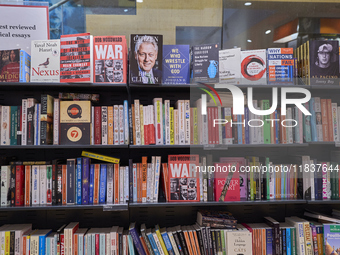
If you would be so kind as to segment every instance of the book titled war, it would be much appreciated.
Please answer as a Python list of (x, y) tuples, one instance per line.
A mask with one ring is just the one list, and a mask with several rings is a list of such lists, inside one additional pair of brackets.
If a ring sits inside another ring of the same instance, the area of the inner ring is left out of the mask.
[(189, 70), (190, 72), (189, 49), (189, 45), (163, 45), (163, 57), (164, 55), (163, 62), (163, 84), (190, 84)]
[(205, 45), (193, 46), (193, 78), (194, 82), (212, 82), (219, 83), (219, 44), (207, 44)]
[(31, 63), (31, 82), (60, 82), (60, 40), (33, 40), (31, 43), (31, 56), (32, 54)]
[(163, 49), (163, 36), (161, 35), (131, 34), (130, 39), (130, 65), (129, 80), (130, 84), (162, 84), (162, 71)]
[(127, 83), (127, 47), (126, 40), (125, 36), (94, 36), (94, 77), (93, 82), (102, 83)]
[(200, 193), (199, 170), (196, 169), (199, 165), (199, 155), (169, 155), (168, 158), (169, 185), (168, 185), (170, 197), (169, 200), (171, 202), (183, 202), (187, 201), (198, 202), (200, 201)]
[(93, 81), (93, 70), (92, 66), (93, 58), (93, 37), (88, 33), (84, 33), (80, 34), (61, 35), (60, 42), (60, 82), (89, 82), (89, 83)]

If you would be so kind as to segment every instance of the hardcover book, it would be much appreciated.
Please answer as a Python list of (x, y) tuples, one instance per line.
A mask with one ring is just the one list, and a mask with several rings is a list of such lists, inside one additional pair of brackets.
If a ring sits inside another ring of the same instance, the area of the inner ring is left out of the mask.
[(266, 78), (267, 74), (266, 54), (266, 50), (264, 49), (260, 49), (262, 50), (253, 50), (241, 51), (241, 83), (244, 84), (263, 84), (263, 85), (267, 84)]
[[(220, 50), (219, 53), (219, 82), (221, 83), (225, 83), (240, 84), (241, 72), (241, 48), (234, 48), (232, 49)], [(220, 85), (218, 86), (222, 86), (224, 85)]]
[(270, 48), (267, 50), (268, 78), (268, 84), (287, 84), (294, 85), (294, 67), (293, 52), (293, 48)]
[(60, 82), (60, 40), (32, 40), (31, 43), (31, 82)]
[(163, 45), (163, 79), (162, 84), (189, 84), (190, 82), (189, 71), (190, 73), (189, 49), (189, 45)]
[(94, 77), (93, 82), (102, 83), (127, 83), (127, 47), (126, 40), (125, 36), (94, 36)]
[(161, 84), (162, 80), (162, 71), (163, 49), (163, 35), (151, 35), (135, 34), (131, 34), (130, 39), (130, 63), (129, 82), (132, 84)]
[(240, 201), (240, 188), (239, 167), (239, 163), (215, 163), (214, 167), (215, 167), (214, 187), (215, 197), (215, 201)]
[(170, 182), (168, 186), (170, 195), (169, 200), (171, 202), (183, 202), (187, 201), (198, 202), (200, 201), (200, 196), (199, 173), (196, 168), (199, 166), (199, 155), (168, 155), (168, 170), (169, 176), (168, 181)]
[(30, 72), (31, 58), (29, 54), (23, 50), (19, 49), (14, 49), (12, 50), (6, 50), (0, 51), (0, 82), (30, 82)]
[(220, 48), (219, 44), (207, 44), (203, 45), (193, 46), (193, 81), (196, 82), (215, 82), (215, 83), (219, 82), (219, 63), (218, 65), (219, 57), (219, 48)]
[(93, 82), (93, 37), (88, 33), (79, 34), (61, 35), (60, 42), (60, 82)]

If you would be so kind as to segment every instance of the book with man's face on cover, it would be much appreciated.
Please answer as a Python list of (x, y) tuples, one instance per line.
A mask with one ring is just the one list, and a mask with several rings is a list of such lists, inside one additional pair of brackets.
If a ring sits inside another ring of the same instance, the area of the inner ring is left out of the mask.
[(131, 34), (130, 41), (130, 59), (129, 82), (132, 84), (162, 84), (162, 70), (163, 48), (163, 36), (161, 35)]

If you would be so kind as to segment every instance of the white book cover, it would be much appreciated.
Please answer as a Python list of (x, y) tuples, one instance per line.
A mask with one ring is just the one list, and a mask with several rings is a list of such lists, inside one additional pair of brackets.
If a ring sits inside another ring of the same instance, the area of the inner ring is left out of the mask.
[(253, 84), (266, 85), (267, 83), (267, 76), (266, 51), (265, 49), (262, 49), (258, 50), (251, 50), (241, 51), (241, 84)]
[(190, 133), (190, 118), (191, 120), (192, 116), (190, 116), (190, 100), (184, 100), (184, 108), (185, 126), (185, 144), (191, 145), (190, 144), (190, 138), (191, 140)]
[(111, 245), (110, 251), (111, 249), (111, 255), (117, 255), (117, 238), (118, 232), (117, 234), (118, 228), (118, 226), (113, 226), (110, 231), (111, 240), (111, 244), (110, 247)]
[(46, 198), (47, 192), (47, 182), (46, 169), (46, 165), (40, 165), (39, 169), (40, 173), (40, 204), (42, 205), (46, 204), (47, 196)]
[(144, 114), (144, 110), (143, 105), (140, 104), (139, 107), (140, 107), (139, 114), (140, 131), (141, 141), (141, 145), (145, 145), (144, 136), (144, 118), (145, 118)]
[(184, 145), (185, 143), (185, 117), (184, 100), (178, 100), (176, 103), (176, 107), (178, 111), (178, 129), (179, 145)]
[[(203, 172), (201, 171), (199, 171), (199, 177), (200, 193), (200, 201), (204, 201), (203, 182)], [(200, 169), (202, 169), (201, 166), (202, 168), (202, 164), (200, 164)]]
[(34, 122), (34, 130), (35, 135), (34, 140), (34, 145), (40, 145), (40, 129), (41, 111), (41, 104), (39, 103), (37, 104), (35, 104)]
[(107, 200), (106, 198), (107, 204), (113, 204), (114, 200), (113, 202), (114, 192), (113, 194), (114, 188), (114, 177), (113, 170), (114, 172), (113, 165), (114, 164), (108, 164), (107, 167)]
[(124, 107), (123, 105), (119, 105), (119, 144), (123, 145), (125, 143), (124, 139), (125, 141), (124, 130)]
[(124, 200), (123, 202), (129, 201), (129, 167), (127, 166), (125, 166), (124, 177)]
[(201, 99), (202, 97), (202, 106), (201, 104), (202, 110), (202, 129), (203, 135), (202, 133), (203, 143), (201, 144), (206, 145), (208, 144), (208, 125), (207, 108), (207, 96), (206, 94), (202, 94)]
[(152, 174), (151, 176), (152, 172), (152, 163), (148, 163), (147, 166), (147, 199), (146, 197), (147, 201), (145, 202), (151, 202), (152, 188), (151, 190)]
[(227, 255), (239, 255), (240, 253), (250, 255), (252, 255), (252, 233), (246, 229), (245, 230), (229, 231), (226, 232), (227, 235), (226, 238)]
[[(54, 100), (53, 117), (53, 145), (59, 145), (59, 104), (60, 100), (59, 98), (55, 98)], [(23, 130), (22, 136), (24, 135), (24, 131)], [(24, 109), (23, 106), (22, 109)]]
[(129, 119), (128, 114), (129, 110), (128, 105), (128, 101), (126, 100), (124, 100), (124, 144), (129, 144)]
[(102, 130), (101, 135), (102, 135), (101, 139), (102, 141), (102, 145), (107, 145), (108, 143), (108, 115), (107, 106), (103, 106), (101, 107), (102, 117)]
[(135, 163), (133, 163), (133, 202), (137, 202), (137, 164)]
[[(299, 135), (300, 139), (299, 143), (303, 143), (303, 125), (299, 125)], [(298, 121), (299, 123), (303, 123), (303, 115), (302, 111), (298, 110)]]
[(141, 137), (140, 120), (140, 104), (138, 99), (134, 100), (135, 118), (135, 134), (134, 134), (136, 138), (136, 145), (141, 145)]
[(113, 107), (114, 111), (114, 144), (117, 145), (119, 144), (119, 109), (118, 105), (114, 105)]
[(158, 202), (156, 199), (156, 201), (154, 200), (155, 184), (155, 174), (156, 160), (156, 156), (152, 156), (151, 159), (151, 185), (150, 189), (151, 191), (151, 195), (150, 202)]
[(332, 118), (333, 134), (334, 140), (335, 142), (339, 140), (339, 136), (338, 123), (338, 118), (337, 107), (337, 103), (333, 103), (331, 104), (332, 106)]
[(153, 99), (154, 111), (154, 121), (155, 131), (156, 141), (156, 145), (163, 145), (163, 116), (162, 111), (163, 113), (163, 107), (162, 98), (155, 98)]
[(197, 109), (197, 132), (198, 140), (198, 144), (202, 144), (203, 139), (202, 136), (203, 132), (202, 131), (202, 100), (201, 98), (197, 100), (196, 99), (195, 105)]
[(154, 175), (155, 179), (154, 184), (155, 184), (154, 191), (154, 202), (158, 202), (159, 185), (160, 170), (161, 164), (161, 158), (160, 156), (156, 156), (155, 170), (155, 174)]
[(165, 110), (164, 109), (165, 126), (165, 143), (166, 145), (170, 145), (170, 100), (164, 100)]
[(10, 114), (11, 116), (10, 110), (10, 106), (2, 106), (1, 123), (1, 145), (10, 145), (10, 125), (11, 127), (10, 118)]
[(124, 175), (125, 168), (124, 166), (120, 166), (119, 169), (120, 173), (119, 171), (119, 193), (120, 203), (123, 203), (124, 201), (124, 183), (125, 173)]
[[(111, 242), (111, 237), (110, 233), (106, 233), (106, 241), (105, 239), (106, 245), (106, 250), (105, 248), (106, 252), (105, 251), (104, 255), (108, 254), (112, 255), (110, 253), (111, 246), (111, 244), (110, 240)], [(80, 252), (77, 254), (81, 255), (84, 254)]]
[(60, 82), (60, 39), (54, 40), (31, 40), (31, 71), (30, 82)]
[[(155, 129), (155, 123), (154, 119), (155, 115), (154, 110), (154, 105), (149, 105), (148, 108), (148, 114), (149, 132), (150, 138), (149, 136), (149, 141), (151, 140), (151, 136), (152, 134), (154, 135), (156, 134)], [(155, 137), (153, 139), (155, 142)]]
[(2, 166), (1, 167), (1, 206), (8, 206), (10, 205), (10, 201), (8, 200), (10, 183), (10, 166), (4, 165)]
[(178, 110), (176, 109), (174, 109), (174, 144), (177, 145), (179, 144), (179, 132), (178, 134), (179, 127), (178, 125), (179, 121), (178, 116)]
[(33, 165), (32, 168), (32, 183), (31, 181), (32, 187), (31, 186), (32, 195), (32, 205), (39, 205), (40, 201), (40, 172), (39, 165)]
[[(207, 177), (206, 179), (204, 175), (202, 178), (203, 178), (203, 201), (206, 202), (208, 201), (208, 182)], [(204, 155), (202, 158), (202, 163), (203, 169), (206, 169), (206, 158)]]
[[(314, 178), (316, 177), (315, 175), (315, 171), (310, 171), (309, 176), (310, 174), (309, 178), (310, 176), (311, 192), (311, 200), (315, 200), (315, 191)], [(310, 166), (314, 165), (314, 160), (310, 160)]]
[[(275, 198), (275, 171), (270, 171), (269, 174), (269, 180), (270, 200), (274, 200)], [(273, 165), (273, 163), (271, 162), (269, 162), (269, 166), (272, 167)]]
[(215, 88), (223, 88), (223, 83), (226, 84), (226, 83), (231, 84), (240, 84), (241, 72), (241, 48), (235, 48), (231, 49), (219, 50), (219, 82), (222, 84), (217, 84), (216, 83)]
[(160, 254), (161, 255), (165, 255), (164, 251), (163, 250), (160, 242), (157, 235), (154, 231), (154, 228), (152, 231), (152, 234), (154, 238), (156, 245)]

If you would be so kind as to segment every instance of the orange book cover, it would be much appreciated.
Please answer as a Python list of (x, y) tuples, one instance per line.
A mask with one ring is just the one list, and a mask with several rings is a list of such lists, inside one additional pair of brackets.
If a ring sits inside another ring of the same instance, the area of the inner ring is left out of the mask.
[(78, 234), (74, 234), (73, 236), (74, 250), (74, 255), (78, 255)]
[(26, 165), (25, 168), (25, 204), (26, 206), (30, 206), (31, 202), (31, 167), (30, 165)]
[(198, 255), (196, 246), (194, 238), (193, 231), (191, 228), (191, 226), (187, 226), (187, 228), (189, 236), (190, 242), (193, 252), (194, 255)]
[(94, 77), (93, 82), (100, 83), (127, 83), (127, 47), (126, 40), (125, 36), (94, 36), (94, 52), (93, 56), (94, 60), (94, 71), (93, 69)]
[(164, 190), (165, 190), (166, 200), (168, 203), (169, 199), (168, 178), (168, 174), (167, 163), (162, 163), (162, 177)]
[(197, 254), (200, 255), (201, 255), (200, 248), (198, 240), (198, 237), (195, 229), (192, 225), (191, 227), (194, 239), (196, 250)]
[(191, 244), (189, 237), (188, 231), (186, 226), (182, 226), (183, 233), (185, 238), (185, 242), (186, 242), (189, 253), (189, 255), (194, 255), (193, 252)]
[(65, 164), (66, 165), (62, 165), (62, 204), (65, 205), (67, 204), (66, 200), (67, 196), (66, 192), (67, 190), (67, 165)]
[(114, 125), (114, 121), (113, 123), (114, 117), (113, 106), (109, 106), (107, 107), (108, 111), (108, 145), (113, 145), (114, 143), (114, 131), (113, 127)]
[(328, 124), (329, 141), (334, 141), (333, 128), (332, 122), (333, 124), (332, 115), (332, 103), (331, 99), (326, 99), (327, 103), (328, 122), (329, 126)]
[(146, 255), (150, 255), (150, 253), (148, 249), (145, 241), (142, 235), (140, 237), (141, 243), (146, 254)]
[(142, 202), (142, 179), (141, 181), (142, 177), (142, 165), (141, 163), (137, 163), (137, 187), (138, 193), (137, 202)]
[(98, 204), (99, 202), (99, 182), (100, 168), (100, 164), (95, 164), (94, 173), (94, 184), (93, 188), (94, 186), (93, 202), (94, 204)]
[(119, 164), (114, 164), (114, 203), (117, 204), (119, 203)]
[(323, 141), (329, 141), (328, 121), (327, 103), (327, 99), (320, 99), (321, 105), (322, 124), (323, 136)]
[(145, 203), (147, 198), (147, 158), (148, 157), (144, 156), (142, 158), (142, 164), (141, 175), (142, 193), (142, 202)]

